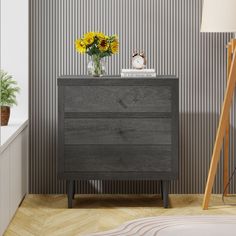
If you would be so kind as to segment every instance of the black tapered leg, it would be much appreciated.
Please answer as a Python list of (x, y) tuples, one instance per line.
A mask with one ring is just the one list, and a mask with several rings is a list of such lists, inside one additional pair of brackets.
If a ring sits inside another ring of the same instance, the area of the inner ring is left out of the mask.
[(164, 180), (162, 181), (163, 195), (163, 204), (164, 208), (168, 208), (169, 204), (168, 200), (169, 186), (169, 182), (168, 180)]
[(73, 189), (74, 181), (72, 180), (68, 180), (67, 183), (67, 190), (68, 204), (68, 208), (72, 208), (73, 198)]
[(161, 198), (163, 201), (163, 184), (161, 179), (160, 184), (160, 190)]
[(72, 199), (75, 199), (75, 181), (73, 181), (73, 194)]

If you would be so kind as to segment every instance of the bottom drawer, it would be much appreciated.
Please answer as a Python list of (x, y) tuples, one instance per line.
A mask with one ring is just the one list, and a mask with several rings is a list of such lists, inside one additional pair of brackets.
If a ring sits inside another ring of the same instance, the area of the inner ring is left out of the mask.
[(66, 145), (64, 153), (64, 171), (67, 172), (121, 172), (125, 171), (136, 172), (138, 171), (143, 172), (167, 172), (171, 171), (171, 145), (113, 145)]

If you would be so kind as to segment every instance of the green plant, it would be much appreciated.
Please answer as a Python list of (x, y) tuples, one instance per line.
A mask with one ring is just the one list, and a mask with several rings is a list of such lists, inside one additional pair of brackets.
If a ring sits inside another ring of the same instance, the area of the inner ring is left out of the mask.
[(16, 95), (20, 90), (20, 89), (17, 85), (17, 83), (13, 78), (12, 76), (2, 70), (0, 70), (0, 106), (10, 106), (17, 105), (16, 96)]

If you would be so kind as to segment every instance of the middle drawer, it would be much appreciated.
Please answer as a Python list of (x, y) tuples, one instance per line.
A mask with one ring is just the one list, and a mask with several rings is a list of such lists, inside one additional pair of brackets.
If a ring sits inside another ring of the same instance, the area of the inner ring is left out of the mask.
[(171, 118), (77, 118), (75, 119), (65, 119), (64, 123), (65, 127), (65, 144), (171, 144)]

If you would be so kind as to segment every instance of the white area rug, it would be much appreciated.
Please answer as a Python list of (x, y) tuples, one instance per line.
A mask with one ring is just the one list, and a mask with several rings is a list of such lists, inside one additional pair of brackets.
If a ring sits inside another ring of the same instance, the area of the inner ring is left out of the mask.
[(88, 236), (236, 236), (236, 216), (162, 216), (154, 217), (144, 218), (128, 222), (120, 226), (116, 229), (104, 232), (97, 233), (93, 234), (89, 234)]

